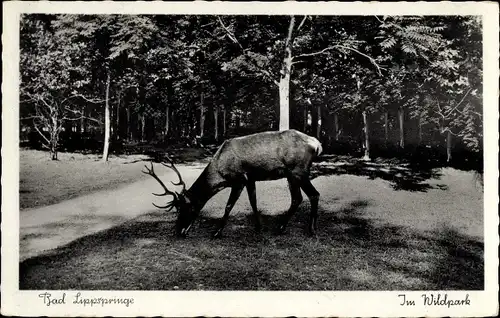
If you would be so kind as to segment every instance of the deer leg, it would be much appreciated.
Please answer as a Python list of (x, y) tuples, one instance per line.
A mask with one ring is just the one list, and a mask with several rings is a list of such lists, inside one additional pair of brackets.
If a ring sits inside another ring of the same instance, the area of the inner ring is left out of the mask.
[(300, 188), (300, 184), (297, 180), (290, 178), (288, 178), (288, 184), (291, 194), (291, 204), (289, 209), (283, 216), (281, 224), (279, 228), (279, 233), (283, 233), (289, 221), (295, 212), (302, 201), (302, 196)]
[(317, 229), (318, 209), (319, 196), (320, 196), (319, 192), (317, 191), (308, 178), (302, 179), (301, 187), (308, 197), (310, 201), (311, 207), (310, 217), (309, 224), (309, 234), (314, 235)]
[(224, 215), (220, 221), (220, 223), (219, 227), (213, 235), (214, 238), (217, 238), (221, 236), (221, 233), (227, 222), (230, 213), (235, 204), (239, 197), (244, 187), (244, 184), (240, 184), (242, 185), (233, 186), (227, 203), (226, 206)]
[(261, 228), (261, 217), (260, 212), (257, 208), (256, 195), (256, 190), (255, 181), (251, 181), (249, 180), (246, 185), (249, 199), (253, 212), (255, 224), (255, 228), (257, 232), (260, 232)]

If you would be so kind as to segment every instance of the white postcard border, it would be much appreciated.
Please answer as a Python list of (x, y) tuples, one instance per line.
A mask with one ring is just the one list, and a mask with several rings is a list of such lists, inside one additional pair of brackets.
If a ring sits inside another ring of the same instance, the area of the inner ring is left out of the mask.
[[(498, 222), (498, 71), (499, 67), (498, 4), (491, 2), (435, 2), (429, 3), (329, 2), (308, 3), (303, 2), (269, 3), (247, 2), (157, 2), (82, 2), (17, 1), (3, 3), (2, 62), (3, 66), (2, 99), (2, 261), (2, 315), (39, 316), (101, 316), (105, 315), (120, 316), (264, 316), (387, 316), (488, 316), (498, 314), (498, 234), (497, 230)], [(19, 22), (21, 13), (152, 14), (288, 14), (381, 15), (395, 14), (402, 15), (479, 15), (483, 16), (484, 110), (484, 161), (485, 291), (459, 291), (447, 292), (449, 298), (463, 299), (467, 294), (471, 306), (444, 307), (400, 306), (400, 294), (421, 304), (422, 295), (431, 291), (350, 292), (340, 291), (310, 292), (258, 292), (136, 291), (48, 291), (55, 295), (66, 294), (68, 304), (64, 306), (45, 306), (39, 296), (43, 291), (19, 291), (19, 138), (18, 98), (19, 72)], [(110, 297), (133, 298), (135, 302), (127, 307), (123, 305), (107, 305), (103, 307), (93, 307), (71, 304), (77, 292), (83, 297)]]

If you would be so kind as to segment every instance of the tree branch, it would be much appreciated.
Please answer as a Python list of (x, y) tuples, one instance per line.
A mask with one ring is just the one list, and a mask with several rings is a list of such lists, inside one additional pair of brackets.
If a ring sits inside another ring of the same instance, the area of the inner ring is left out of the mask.
[(326, 48), (325, 48), (322, 50), (316, 52), (303, 54), (295, 56), (294, 59), (304, 57), (313, 56), (323, 54), (325, 54), (327, 51), (332, 50), (336, 48), (336, 46), (331, 46)]
[[(55, 107), (47, 102), (44, 98), (40, 96), (36, 96), (36, 97), (32, 95), (31, 94), (26, 92), (25, 94), (33, 101), (38, 102), (42, 102), (46, 107), (47, 108), (51, 111), (53, 111)], [(35, 108), (39, 108), (36, 105), (38, 103), (35, 103), (35, 107)]]
[(304, 57), (313, 56), (321, 54), (325, 54), (329, 51), (335, 49), (340, 50), (338, 49), (350, 50), (358, 54), (367, 58), (376, 68), (379, 75), (382, 75), (381, 71), (383, 68), (377, 64), (377, 63), (374, 58), (364, 53), (363, 53), (356, 49), (348, 46), (340, 45), (333, 45), (316, 52), (303, 54), (294, 57), (294, 59)]
[(297, 28), (296, 32), (297, 31), (298, 32), (301, 28), (305, 22), (308, 16), (306, 14), (304, 17)]
[(438, 115), (440, 115), (443, 119), (444, 120), (446, 119), (440, 106), (439, 101), (436, 97), (436, 103), (438, 110)]
[(64, 99), (61, 103), (62, 106), (67, 100), (68, 100), (72, 98), (76, 98), (77, 97), (81, 98), (86, 101), (92, 103), (96, 104), (104, 102), (104, 100), (96, 99), (90, 99), (81, 94), (74, 94)]
[(374, 15), (374, 16), (380, 23), (384, 24), (385, 22), (380, 19), (377, 15)]
[(285, 43), (285, 47), (288, 47), (291, 40), (292, 40), (293, 30), (295, 23), (295, 16), (292, 15), (290, 18), (290, 22), (287, 37)]
[(440, 133), (443, 134), (446, 132), (448, 132), (454, 136), (458, 136), (458, 134), (456, 134), (448, 127), (440, 127)]
[(76, 121), (76, 120), (87, 119), (95, 122), (99, 124), (103, 124), (102, 122), (94, 118), (86, 116), (82, 116), (78, 117), (71, 118), (67, 117), (64, 117), (63, 120)]
[(244, 49), (240, 42), (239, 42), (235, 36), (224, 24), (220, 16), (216, 17), (218, 18), (219, 23), (224, 29), (226, 33), (233, 43), (237, 44), (241, 50), (245, 59), (250, 61), (252, 64), (254, 66), (263, 74), (271, 80), (274, 84), (278, 86), (279, 85), (278, 81), (274, 78), (268, 70), (266, 70), (253, 61), (253, 59), (247, 54), (248, 50)]
[(246, 51), (244, 49), (233, 33), (225, 26), (220, 16), (217, 17), (220, 24), (224, 29), (226, 31), (226, 35), (231, 39), (231, 41), (239, 46), (242, 51)]
[(34, 127), (39, 134), (43, 137), (46, 142), (50, 145), (50, 140), (39, 130), (38, 126), (34, 121)]
[(100, 124), (104, 124), (102, 122), (94, 118), (86, 116), (84, 116), (82, 111), (70, 109), (71, 108), (65, 108), (65, 110), (76, 115), (81, 115), (78, 117), (71, 117), (71, 118), (66, 116), (61, 119), (66, 120), (72, 120), (87, 119), (95, 122)]
[(462, 98), (458, 104), (451, 110), (446, 114), (446, 116), (450, 115), (453, 112), (460, 106), (468, 95), (472, 90), (472, 88), (470, 88)]
[(34, 116), (32, 116), (24, 117), (20, 118), (20, 120), (35, 119), (42, 119), (42, 116), (38, 115)]

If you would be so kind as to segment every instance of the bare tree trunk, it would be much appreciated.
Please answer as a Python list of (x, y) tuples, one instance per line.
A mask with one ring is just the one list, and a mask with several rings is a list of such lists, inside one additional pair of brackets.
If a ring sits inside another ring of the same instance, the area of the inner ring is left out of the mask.
[(452, 135), (450, 130), (449, 129), (447, 130), (446, 145), (447, 159), (447, 163), (450, 163), (452, 158)]
[(293, 43), (292, 38), (292, 34), (294, 27), (295, 21), (295, 17), (291, 16), (287, 37), (285, 43), (285, 54), (282, 67), (279, 84), (279, 98), (280, 102), (279, 121), (279, 130), (281, 131), (289, 129), (289, 107), (290, 87), (290, 83), (292, 63), (292, 47)]
[[(290, 75), (288, 74), (280, 78), (279, 87), (280, 109), (279, 130), (281, 131), (289, 129), (289, 87)], [(290, 65), (291, 67), (291, 62)]]
[(227, 107), (223, 106), (222, 113), (223, 119), (222, 117), (223, 121), (223, 130), (222, 134), (223, 138), (225, 138), (227, 133), (227, 129), (226, 114), (226, 108)]
[(140, 115), (140, 119), (141, 133), (141, 141), (144, 142), (145, 140), (145, 131), (146, 121), (146, 117), (145, 113), (144, 113)]
[(364, 151), (364, 155), (363, 160), (370, 160), (370, 152), (369, 133), (369, 126), (368, 121), (367, 114), (366, 110), (363, 110), (362, 114), (363, 118), (363, 122), (364, 128), (363, 127), (364, 133), (364, 141), (363, 145)]
[(108, 161), (109, 153), (109, 148), (111, 132), (111, 119), (109, 98), (110, 80), (110, 72), (108, 69), (107, 74), (106, 84), (105, 101), (105, 121), (104, 144), (103, 155), (102, 159), (104, 163)]
[(340, 136), (340, 130), (338, 116), (337, 112), (335, 112), (334, 115), (334, 131), (335, 135), (334, 137), (337, 142)]
[(82, 116), (80, 120), (80, 133), (84, 134), (85, 132), (86, 134), (86, 128), (85, 111), (85, 106), (82, 106), (81, 111)]
[(214, 135), (215, 141), (218, 141), (219, 137), (218, 124), (218, 108), (216, 107), (214, 107), (214, 126), (215, 130)]
[(304, 105), (303, 110), (303, 132), (306, 133), (308, 124), (308, 109), (307, 105)]
[(56, 149), (51, 148), (50, 152), (51, 160), (58, 160), (58, 154)]
[(389, 116), (387, 109), (384, 113), (384, 140), (386, 145), (388, 144), (389, 138)]
[(204, 135), (205, 117), (204, 95), (203, 88), (203, 83), (201, 87), (200, 98), (200, 137), (201, 139)]
[(126, 126), (126, 135), (129, 140), (132, 140), (131, 123), (131, 117), (130, 104), (128, 104), (126, 110), (126, 121), (127, 119)]
[(116, 129), (116, 140), (119, 140), (121, 136), (120, 121), (120, 115), (121, 105), (122, 95), (121, 92), (118, 96), (118, 99), (116, 109), (115, 125)]
[(241, 116), (238, 112), (238, 114), (236, 114), (235, 123), (235, 127), (237, 131), (239, 130), (241, 121)]
[(164, 135), (165, 141), (168, 137), (169, 130), (170, 116), (170, 109), (169, 104), (166, 105), (165, 114), (166, 118), (165, 123), (165, 128)]
[(58, 160), (58, 145), (57, 120), (54, 120), (53, 125), (54, 126), (50, 134), (50, 152), (51, 160)]
[(423, 138), (422, 133), (422, 114), (420, 114), (418, 118), (418, 145), (421, 145), (422, 143)]
[(57, 125), (58, 119), (56, 118), (52, 118), (53, 122), (53, 124), (52, 122), (53, 127), (50, 133), (50, 144), (49, 148), (50, 152), (51, 160), (58, 160), (58, 142), (59, 138), (58, 129), (58, 123)]
[(321, 107), (318, 103), (317, 108), (317, 124), (316, 129), (317, 127), (316, 134), (317, 139), (319, 139), (321, 138), (322, 120)]
[(402, 148), (404, 148), (404, 110), (401, 106), (398, 110), (399, 124), (400, 135), (399, 146)]

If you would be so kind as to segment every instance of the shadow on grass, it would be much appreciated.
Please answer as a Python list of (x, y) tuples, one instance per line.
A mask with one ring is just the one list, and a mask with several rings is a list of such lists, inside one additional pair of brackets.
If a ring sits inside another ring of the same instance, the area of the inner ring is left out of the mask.
[(379, 159), (375, 161), (365, 161), (361, 159), (348, 156), (325, 155), (316, 163), (312, 166), (311, 173), (311, 178), (313, 179), (319, 176), (328, 175), (338, 175), (347, 174), (361, 176), (366, 176), (370, 179), (380, 178), (391, 182), (391, 185), (394, 190), (414, 191), (425, 192), (430, 189), (438, 189), (445, 190), (448, 188), (444, 185), (440, 185), (434, 186), (424, 181), (431, 179), (438, 179), (441, 175), (438, 171), (438, 169), (413, 163), (407, 163), (394, 159), (387, 160)]
[(406, 290), (479, 290), (484, 288), (483, 265), (483, 245), (449, 228), (434, 232), (416, 231), (410, 228), (376, 223), (363, 215), (370, 206), (368, 201), (354, 201), (335, 211), (321, 209), (317, 237), (308, 237), (305, 233), (309, 212), (308, 204), (303, 204), (289, 225), (285, 235), (275, 235), (274, 231), (280, 216), (263, 215), (263, 233), (255, 233), (250, 215), (232, 217), (226, 225), (223, 239), (211, 239), (210, 235), (217, 225), (217, 219), (200, 218), (187, 239), (173, 238), (172, 220), (166, 221), (162, 213), (152, 213), (107, 230), (81, 238), (48, 254), (26, 260), (20, 264), (20, 289), (159, 290)]
[(166, 148), (166, 149), (149, 146), (142, 150), (142, 154), (147, 156), (148, 158), (144, 159), (140, 159), (134, 160), (124, 164), (131, 164), (139, 162), (145, 162), (152, 161), (157, 163), (163, 161), (166, 155), (170, 158), (177, 164), (191, 164), (203, 162), (208, 162), (215, 153), (213, 149), (207, 148), (180, 148), (176, 149)]

